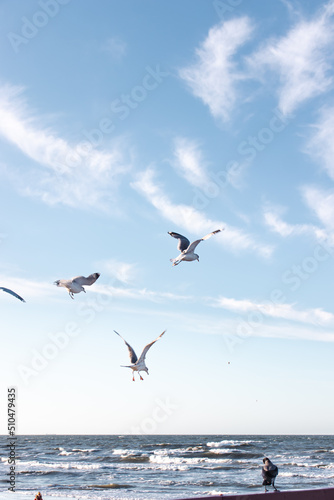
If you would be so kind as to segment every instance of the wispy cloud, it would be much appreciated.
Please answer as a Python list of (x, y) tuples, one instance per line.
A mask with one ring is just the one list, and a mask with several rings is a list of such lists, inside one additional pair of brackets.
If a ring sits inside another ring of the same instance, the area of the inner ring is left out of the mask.
[(303, 188), (303, 195), (306, 202), (310, 209), (315, 213), (318, 218), (328, 231), (333, 234), (334, 230), (334, 189), (325, 190), (323, 189), (311, 186), (307, 186)]
[(327, 312), (320, 308), (301, 310), (296, 309), (293, 304), (265, 302), (257, 302), (247, 299), (239, 300), (225, 297), (221, 297), (214, 302), (215, 306), (219, 307), (241, 314), (253, 311), (257, 311), (265, 317), (277, 318), (327, 327), (334, 327), (334, 314)]
[(174, 155), (175, 159), (173, 163), (176, 171), (186, 179), (188, 183), (196, 187), (204, 188), (212, 183), (207, 171), (207, 164), (203, 157), (199, 144), (195, 141), (187, 138), (179, 137), (174, 140)]
[[(220, 335), (227, 338), (227, 344), (235, 344), (246, 341), (248, 337), (257, 337), (308, 340), (334, 342), (334, 315), (319, 308), (303, 310), (297, 310), (293, 304), (277, 304), (262, 302), (257, 302), (247, 299), (199, 297), (143, 288), (130, 287), (124, 284), (117, 286), (113, 284), (96, 284), (90, 288), (88, 293), (77, 298), (75, 312), (82, 316), (83, 307), (87, 307), (87, 311), (91, 311), (90, 307), (100, 302), (101, 307), (114, 307), (125, 312), (134, 311), (134, 303), (140, 303), (140, 308), (136, 310), (136, 314), (147, 313), (149, 304), (154, 304), (154, 309), (150, 313), (175, 319), (181, 328), (191, 332), (206, 333), (214, 335)], [(49, 282), (0, 275), (1, 286), (7, 286), (15, 291), (25, 298), (28, 304), (32, 301), (51, 301), (59, 300), (68, 301), (68, 295)], [(194, 303), (200, 303), (202, 308), (205, 304), (210, 308), (224, 308), (239, 316), (230, 318), (213, 317), (212, 312), (194, 312), (193, 307)], [(167, 315), (166, 309), (156, 310), (157, 305), (171, 302), (183, 303), (184, 307), (191, 306), (191, 314), (185, 314), (172, 309)], [(262, 316), (262, 320), (257, 322), (248, 321), (248, 313), (256, 311)], [(15, 299), (4, 293), (3, 301), (7, 300), (15, 303)], [(275, 319), (275, 324), (270, 323), (271, 318)], [(304, 323), (303, 327), (298, 326), (298, 322)], [(18, 306), (22, 305), (17, 300)], [(242, 337), (240, 335), (242, 325)], [(102, 300), (103, 296), (107, 298)]]
[(136, 278), (137, 274), (136, 264), (123, 262), (116, 259), (109, 259), (107, 260), (99, 261), (95, 263), (96, 268), (103, 272), (110, 277), (120, 282), (125, 284), (129, 284), (133, 282)]
[[(303, 340), (327, 342), (334, 342), (334, 332), (332, 327), (325, 327), (318, 325), (299, 324), (298, 322), (292, 321), (280, 320), (276, 316), (275, 321), (272, 321), (263, 314), (263, 321), (256, 322), (252, 321), (247, 322), (247, 313), (241, 317), (237, 318), (230, 317), (218, 318), (211, 315), (193, 312), (191, 314), (177, 318), (178, 324), (182, 324), (182, 329), (186, 331), (195, 332), (199, 334), (218, 335), (222, 337), (228, 350), (232, 351), (241, 344), (247, 342), (253, 338), (275, 338), (289, 340)], [(174, 316), (173, 311), (170, 315)]]
[(312, 127), (313, 133), (305, 149), (306, 152), (321, 165), (321, 167), (325, 169), (330, 178), (334, 180), (334, 164), (333, 160), (334, 156), (334, 106), (330, 107), (327, 107), (321, 110), (319, 120)]
[(238, 81), (244, 78), (235, 61), (235, 56), (238, 50), (243, 45), (250, 39), (253, 29), (250, 21), (246, 16), (221, 23), (210, 29), (207, 37), (196, 51), (196, 62), (180, 70), (179, 74), (183, 80), (187, 83), (194, 95), (200, 98), (205, 104), (209, 106), (212, 115), (225, 121), (229, 120), (231, 111), (233, 109), (237, 96), (237, 85)]
[(282, 210), (278, 208), (270, 207), (266, 207), (264, 210), (264, 219), (265, 223), (270, 229), (272, 231), (279, 234), (283, 237), (294, 236), (302, 235), (302, 234), (314, 236), (317, 240), (324, 240), (328, 237), (328, 233), (323, 229), (317, 226), (310, 224), (289, 224), (283, 220), (281, 214)]
[(14, 291), (20, 295), (28, 302), (32, 299), (39, 298), (44, 297), (42, 298), (48, 297), (54, 295), (55, 290), (51, 282), (40, 281), (14, 277), (15, 276), (0, 275), (0, 281), (1, 285), (10, 289)]
[(122, 59), (125, 55), (127, 50), (127, 46), (126, 42), (119, 37), (116, 36), (108, 38), (102, 45), (100, 49), (108, 53), (114, 59), (118, 60)]
[[(195, 301), (194, 297), (187, 295), (177, 294), (169, 292), (129, 286), (124, 280), (124, 274), (122, 275), (123, 282), (119, 284), (116, 281), (114, 275), (108, 282), (108, 278), (104, 277), (106, 284), (100, 284), (96, 283), (89, 289), (89, 293), (84, 297), (85, 303), (90, 301), (94, 295), (103, 295), (119, 299), (146, 300), (150, 302), (159, 303), (171, 301)], [(44, 300), (52, 297), (52, 300), (59, 299), (68, 300), (68, 295), (64, 293), (64, 289), (60, 289), (53, 285), (53, 281), (48, 282), (5, 275), (0, 275), (0, 282), (1, 286), (7, 287), (13, 290), (19, 294), (28, 302), (32, 299), (40, 299)], [(128, 273), (124, 273), (128, 277)], [(7, 293), (4, 297), (7, 298)]]
[(139, 288), (123, 286), (118, 286), (98, 284), (89, 291), (96, 294), (101, 294), (113, 297), (119, 299), (130, 299), (143, 301), (144, 300), (151, 302), (159, 303), (171, 301), (194, 301), (193, 297), (185, 295), (177, 294), (169, 292), (163, 292), (156, 290), (150, 290), (146, 288)]
[(279, 108), (285, 114), (292, 113), (301, 103), (326, 91), (332, 86), (333, 78), (328, 74), (332, 66), (334, 33), (332, 16), (333, 12), (333, 1), (322, 7), (315, 18), (309, 21), (303, 19), (299, 20), (286, 36), (270, 41), (266, 41), (264, 47), (251, 55), (248, 59), (249, 66), (253, 69), (253, 77), (263, 76), (263, 70), (266, 66), (278, 72), (280, 77), (279, 98)]
[(147, 170), (139, 174), (136, 181), (131, 184), (133, 188), (143, 195), (160, 213), (163, 217), (179, 227), (184, 229), (189, 233), (200, 237), (213, 230), (221, 227), (225, 227), (224, 235), (218, 239), (221, 245), (234, 251), (247, 249), (254, 250), (267, 258), (272, 252), (272, 247), (259, 243), (251, 236), (238, 229), (228, 225), (224, 221), (218, 220), (212, 220), (191, 206), (182, 204), (173, 204), (169, 197), (155, 181), (155, 173), (152, 168), (148, 168)]
[(37, 197), (50, 205), (60, 203), (70, 206), (84, 208), (91, 207), (105, 209), (107, 205), (106, 200), (110, 200), (110, 190), (116, 187), (120, 177), (129, 170), (129, 162), (126, 158), (126, 149), (120, 140), (114, 141), (114, 145), (107, 151), (100, 151), (84, 135), (81, 142), (71, 145), (67, 140), (60, 137), (43, 123), (45, 120), (29, 109), (26, 103), (22, 97), (23, 89), (8, 85), (0, 87), (0, 136), (16, 147), (25, 156), (33, 161), (33, 166), (20, 169), (10, 168), (3, 169), (8, 176), (22, 194)]
[(201, 148), (201, 144), (196, 140), (184, 137), (177, 137), (174, 141), (174, 158), (171, 162), (177, 173), (185, 179), (188, 183), (204, 192), (211, 193), (216, 191), (218, 187), (217, 182), (217, 178), (224, 173), (224, 181), (238, 190), (241, 187), (245, 169), (248, 167), (249, 162), (238, 163), (236, 168), (231, 166), (224, 171), (216, 172), (209, 170), (209, 163), (206, 159)]

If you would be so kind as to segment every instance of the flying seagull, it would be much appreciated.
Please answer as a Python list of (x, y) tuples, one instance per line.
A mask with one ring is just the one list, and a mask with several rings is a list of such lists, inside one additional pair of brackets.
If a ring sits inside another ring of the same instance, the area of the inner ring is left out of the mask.
[(137, 371), (140, 377), (140, 380), (144, 380), (141, 375), (139, 371), (145, 371), (148, 375), (148, 369), (145, 363), (145, 358), (147, 353), (150, 348), (158, 339), (162, 337), (166, 330), (161, 333), (155, 340), (145, 346), (138, 360), (136, 353), (134, 350), (119, 333), (114, 330), (115, 333), (120, 336), (125, 343), (128, 349), (130, 358), (132, 365), (120, 365), (123, 367), (128, 367), (132, 369), (133, 376), (132, 380), (135, 381), (134, 372)]
[(0, 287), (0, 290), (4, 290), (3, 291), (8, 293), (12, 295), (18, 299), (23, 302), (26, 302), (23, 298), (13, 291), (9, 289), (4, 287)]
[(274, 484), (276, 476), (278, 475), (278, 469), (276, 465), (274, 465), (267, 457), (263, 459), (264, 466), (262, 468), (263, 485), (265, 486), (265, 492), (267, 492), (267, 490), (266, 486), (272, 485), (275, 491), (277, 491), (277, 489)]
[(73, 278), (69, 280), (58, 280), (53, 283), (59, 287), (65, 287), (68, 291), (71, 298), (74, 299), (73, 294), (82, 292), (82, 291), (86, 293), (85, 288), (84, 290), (83, 285), (92, 285), (99, 277), (101, 273), (94, 273), (86, 277), (82, 276), (78, 276)]
[(177, 249), (181, 252), (179, 256), (174, 259), (170, 259), (174, 266), (178, 265), (182, 261), (192, 261), (196, 260), (199, 261), (199, 255), (193, 252), (197, 246), (200, 242), (209, 238), (213, 235), (218, 233), (224, 230), (224, 229), (219, 229), (212, 232), (208, 234), (202, 238), (195, 241), (191, 243), (186, 237), (174, 232), (167, 232), (174, 238), (178, 239), (178, 244)]

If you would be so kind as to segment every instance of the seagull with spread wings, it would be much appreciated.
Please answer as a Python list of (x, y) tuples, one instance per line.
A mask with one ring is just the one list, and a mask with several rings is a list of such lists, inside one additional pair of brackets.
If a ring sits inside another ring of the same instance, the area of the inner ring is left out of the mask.
[(9, 289), (4, 287), (0, 287), (0, 290), (4, 290), (3, 291), (8, 293), (12, 295), (18, 299), (23, 302), (26, 302), (22, 297), (13, 291)]
[(209, 238), (213, 235), (218, 233), (224, 230), (224, 228), (213, 231), (202, 238), (195, 241), (191, 243), (186, 237), (178, 233), (174, 232), (167, 232), (174, 238), (178, 239), (178, 250), (181, 252), (179, 256), (174, 259), (170, 259), (174, 266), (178, 265), (182, 261), (192, 261), (196, 260), (199, 261), (199, 255), (194, 252), (197, 246), (200, 242)]
[(71, 298), (74, 299), (73, 293), (86, 292), (83, 285), (88, 286), (93, 284), (99, 277), (101, 273), (94, 273), (86, 277), (82, 276), (78, 276), (73, 278), (69, 280), (58, 280), (53, 283), (59, 287), (65, 287), (68, 291)]
[(126, 345), (128, 349), (131, 363), (131, 365), (120, 365), (123, 367), (128, 367), (132, 369), (132, 373), (133, 377), (132, 380), (135, 381), (134, 372), (137, 371), (140, 377), (140, 380), (144, 380), (141, 375), (139, 371), (145, 371), (148, 375), (148, 369), (145, 363), (145, 358), (148, 351), (152, 345), (163, 336), (166, 330), (161, 333), (155, 340), (145, 346), (138, 360), (136, 353), (133, 348), (128, 343), (119, 333), (114, 330), (115, 333), (122, 338)]

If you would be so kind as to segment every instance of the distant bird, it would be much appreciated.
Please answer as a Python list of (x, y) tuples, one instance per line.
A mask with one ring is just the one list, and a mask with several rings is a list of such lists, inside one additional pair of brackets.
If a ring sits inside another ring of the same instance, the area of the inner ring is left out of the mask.
[(208, 234), (202, 238), (190, 243), (190, 241), (184, 236), (174, 232), (168, 232), (171, 236), (179, 240), (177, 248), (181, 252), (179, 256), (174, 259), (170, 259), (174, 266), (178, 265), (182, 261), (192, 261), (196, 260), (199, 261), (199, 255), (193, 252), (197, 246), (200, 242), (209, 238), (213, 235), (218, 233), (224, 230), (224, 229), (219, 229), (212, 232)]
[(0, 287), (0, 290), (4, 290), (3, 291), (8, 293), (12, 295), (18, 299), (23, 302), (26, 302), (23, 298), (13, 291), (9, 289), (4, 287)]
[(69, 280), (58, 280), (53, 283), (59, 287), (65, 287), (68, 291), (71, 298), (74, 299), (73, 294), (82, 292), (82, 291), (86, 293), (85, 288), (84, 290), (83, 285), (92, 285), (99, 277), (101, 273), (94, 273), (86, 277), (82, 276), (78, 276), (73, 278)]
[(140, 380), (144, 380), (139, 372), (144, 370), (148, 375), (148, 369), (145, 364), (145, 358), (148, 351), (153, 344), (162, 337), (166, 330), (161, 333), (155, 340), (145, 346), (138, 360), (136, 353), (134, 350), (125, 340), (119, 333), (114, 330), (115, 333), (120, 336), (125, 343), (128, 348), (130, 359), (132, 365), (120, 365), (123, 367), (128, 367), (132, 369), (132, 373), (133, 377), (132, 380), (135, 381), (134, 372), (137, 371), (140, 377)]
[(278, 469), (276, 465), (274, 465), (267, 457), (263, 459), (264, 466), (262, 468), (262, 476), (264, 480), (262, 484), (263, 485), (265, 486), (265, 492), (267, 492), (267, 490), (266, 486), (272, 485), (275, 491), (277, 491), (277, 489), (274, 484), (276, 476), (278, 475)]

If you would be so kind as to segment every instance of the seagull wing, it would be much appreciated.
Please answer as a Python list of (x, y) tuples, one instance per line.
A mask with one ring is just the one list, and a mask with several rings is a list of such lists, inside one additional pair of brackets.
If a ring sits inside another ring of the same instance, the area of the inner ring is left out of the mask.
[(23, 298), (13, 291), (9, 289), (4, 287), (0, 287), (0, 289), (12, 295), (18, 299), (23, 302), (26, 302)]
[(178, 246), (177, 247), (180, 252), (182, 252), (187, 249), (190, 243), (190, 241), (184, 236), (174, 232), (168, 232), (171, 236), (179, 240), (178, 242)]
[(197, 246), (200, 242), (209, 238), (213, 235), (218, 233), (224, 230), (225, 229), (218, 229), (208, 234), (202, 238), (195, 241), (191, 243), (188, 249), (188, 252), (193, 252)]
[(134, 364), (136, 363), (138, 359), (136, 354), (134, 350), (125, 340), (119, 333), (114, 330), (115, 333), (120, 336), (125, 343), (128, 348), (130, 359), (132, 364)]
[(160, 339), (165, 332), (167, 330), (165, 330), (153, 341), (145, 346), (140, 356), (139, 361), (139, 362), (143, 362), (145, 359), (147, 352), (150, 348), (156, 341)]
[(85, 285), (91, 285), (99, 278), (100, 274), (101, 273), (94, 273), (86, 277), (82, 276), (78, 276), (72, 279), (71, 281), (76, 283), (82, 286)]

